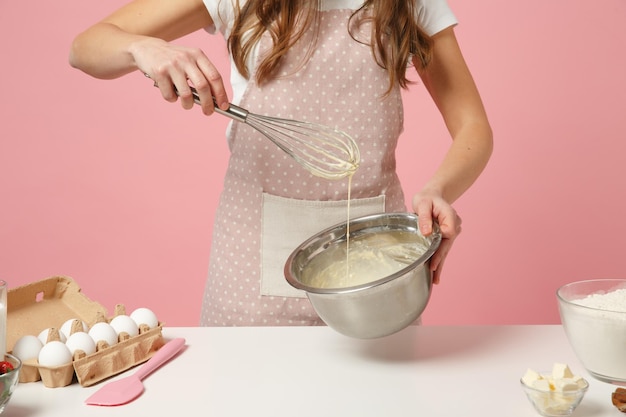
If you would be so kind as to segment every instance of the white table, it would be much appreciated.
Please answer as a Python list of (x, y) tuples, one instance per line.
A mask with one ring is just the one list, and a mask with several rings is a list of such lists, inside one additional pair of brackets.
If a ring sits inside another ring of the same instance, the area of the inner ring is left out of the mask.
[(541, 371), (551, 369), (553, 362), (565, 362), (577, 373), (588, 379), (591, 385), (587, 395), (573, 416), (618, 417), (624, 415), (611, 405), (611, 394), (617, 387), (591, 378), (576, 358), (560, 325), (527, 325), (519, 326), (434, 327), (428, 326), (410, 327), (390, 337), (373, 340), (358, 340), (345, 337), (326, 327), (240, 328), (164, 328), (164, 338), (185, 337), (188, 345), (182, 353), (144, 380), (145, 391), (141, 397), (126, 405), (114, 407), (86, 406), (83, 401), (104, 383), (86, 389), (76, 383), (64, 388), (45, 388), (41, 382), (20, 384), (4, 414), (13, 417), (168, 416), (190, 416), (347, 417), (454, 416), (473, 417), (484, 416), (529, 417), (538, 416), (525, 397), (519, 385), (519, 379), (528, 367)]

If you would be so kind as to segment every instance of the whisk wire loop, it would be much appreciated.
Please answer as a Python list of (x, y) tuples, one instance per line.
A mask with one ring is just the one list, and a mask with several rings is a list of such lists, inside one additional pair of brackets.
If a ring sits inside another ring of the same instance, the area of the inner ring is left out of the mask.
[[(272, 117), (254, 114), (238, 106), (231, 104), (228, 110), (223, 110), (215, 106), (215, 111), (232, 119), (247, 124), (270, 140), (283, 151), (314, 175), (328, 179), (338, 179), (354, 174), (360, 162), (360, 156), (359, 149), (355, 141), (345, 132), (320, 124), (289, 119)], [(194, 101), (199, 104), (200, 100), (196, 90), (192, 88)]]

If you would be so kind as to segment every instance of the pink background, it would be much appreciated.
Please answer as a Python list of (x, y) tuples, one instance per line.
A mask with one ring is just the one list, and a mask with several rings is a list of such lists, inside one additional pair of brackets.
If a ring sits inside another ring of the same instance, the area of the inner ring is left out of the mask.
[[(205, 119), (197, 108), (189, 112), (160, 99), (159, 92), (139, 73), (114, 81), (98, 81), (70, 68), (66, 61), (72, 36), (122, 3), (115, 1), (68, 0), (36, 3), (9, 1), (0, 2), (1, 73), (0, 186), (0, 277), (15, 286), (55, 275), (73, 276), (87, 295), (111, 311), (118, 302), (130, 308), (151, 307), (168, 326), (197, 325), (208, 262), (212, 221), (227, 157), (223, 131), (228, 120), (220, 116)], [(622, 28), (626, 7), (625, 0), (605, 0), (591, 4), (581, 0), (535, 0), (522, 2), (449, 0), (462, 24), (456, 30), (484, 99), (495, 133), (495, 151), (491, 163), (475, 186), (456, 205), (464, 220), (464, 230), (448, 261), (442, 283), (436, 287), (424, 317), (425, 324), (487, 324), (558, 323), (555, 289), (566, 282), (594, 278), (623, 278), (626, 274), (626, 240), (624, 184), (626, 141), (623, 125), (626, 114), (626, 33)], [(449, 143), (440, 118), (420, 84), (406, 94), (406, 127), (399, 151), (399, 167), (408, 197), (423, 184)], [(202, 47), (227, 75), (225, 48), (221, 38), (196, 33), (182, 42)]]

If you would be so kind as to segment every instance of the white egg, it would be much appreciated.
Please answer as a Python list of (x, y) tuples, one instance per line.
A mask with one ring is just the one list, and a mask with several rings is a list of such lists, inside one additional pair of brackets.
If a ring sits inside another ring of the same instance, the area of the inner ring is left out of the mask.
[(82, 325), (82, 331), (84, 332), (88, 332), (88, 325), (82, 320), (77, 318), (73, 318), (65, 321), (60, 328), (60, 332), (62, 333), (68, 338), (70, 337), (71, 333), (72, 326), (75, 320), (78, 320)]
[(118, 341), (118, 336), (115, 330), (109, 323), (103, 322), (98, 322), (92, 326), (88, 333), (96, 344), (101, 341), (106, 342), (108, 346), (114, 346)]
[(68, 337), (66, 344), (72, 355), (78, 350), (82, 351), (87, 355), (93, 354), (96, 350), (96, 344), (92, 338), (88, 333), (84, 332), (76, 332)]
[(110, 325), (114, 328), (118, 335), (123, 332), (128, 334), (131, 337), (137, 336), (139, 333), (138, 325), (132, 318), (126, 315), (118, 315), (111, 320)]
[(15, 344), (12, 350), (12, 353), (21, 360), (24, 361), (32, 359), (37, 359), (40, 351), (43, 347), (43, 343), (39, 339), (39, 338), (33, 335), (25, 335), (18, 339)]
[(154, 312), (147, 308), (138, 308), (132, 312), (130, 316), (135, 322), (139, 327), (143, 324), (147, 325), (150, 329), (158, 327), (158, 320)]
[[(50, 331), (53, 328), (48, 328), (43, 330), (39, 333), (38, 337), (42, 344), (45, 345), (48, 341), (48, 335)], [(59, 330), (59, 336), (61, 343), (65, 343), (67, 339), (65, 335), (61, 332)]]
[(69, 349), (63, 342), (57, 341), (52, 341), (45, 344), (40, 351), (38, 357), (39, 365), (47, 367), (58, 367), (72, 362), (72, 356)]

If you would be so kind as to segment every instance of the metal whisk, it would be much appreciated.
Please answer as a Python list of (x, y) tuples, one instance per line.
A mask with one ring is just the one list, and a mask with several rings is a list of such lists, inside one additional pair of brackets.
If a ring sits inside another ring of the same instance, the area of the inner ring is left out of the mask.
[[(278, 118), (254, 114), (231, 103), (228, 110), (222, 110), (215, 106), (215, 111), (236, 121), (246, 123), (269, 139), (281, 149), (314, 175), (327, 179), (339, 179), (355, 173), (360, 161), (360, 155), (358, 147), (354, 140), (344, 132), (324, 125), (288, 119)], [(192, 88), (194, 100), (199, 105), (200, 101), (196, 90)]]

